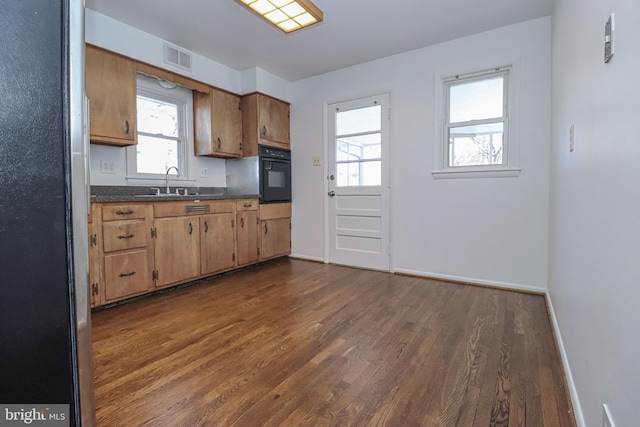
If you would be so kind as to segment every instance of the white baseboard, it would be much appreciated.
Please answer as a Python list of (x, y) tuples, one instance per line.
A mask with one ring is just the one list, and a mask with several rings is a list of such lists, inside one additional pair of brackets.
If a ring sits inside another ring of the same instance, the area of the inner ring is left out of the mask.
[(304, 255), (293, 253), (292, 252), (289, 256), (290, 258), (294, 258), (298, 259), (311, 261), (323, 263), (326, 263), (324, 258), (322, 257), (317, 257)]
[(546, 293), (546, 288), (528, 285), (517, 284), (502, 282), (484, 280), (472, 278), (464, 277), (417, 271), (407, 269), (395, 268), (395, 273), (405, 274), (415, 276), (464, 283), (469, 284), (473, 284), (504, 289), (521, 291), (545, 295)]
[(554, 330), (556, 340), (561, 357), (564, 370), (576, 421), (577, 427), (586, 427), (577, 390), (573, 378), (570, 366), (555, 313), (549, 293), (545, 292), (545, 298), (552, 326)]

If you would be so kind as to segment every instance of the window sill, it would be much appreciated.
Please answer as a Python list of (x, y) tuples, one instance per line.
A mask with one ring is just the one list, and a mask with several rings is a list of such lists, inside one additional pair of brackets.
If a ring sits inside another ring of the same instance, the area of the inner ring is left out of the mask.
[(520, 175), (521, 169), (517, 168), (505, 168), (501, 169), (494, 169), (486, 170), (475, 169), (453, 170), (448, 170), (432, 171), (432, 175), (434, 179), (454, 179), (477, 178), (508, 178), (517, 177)]

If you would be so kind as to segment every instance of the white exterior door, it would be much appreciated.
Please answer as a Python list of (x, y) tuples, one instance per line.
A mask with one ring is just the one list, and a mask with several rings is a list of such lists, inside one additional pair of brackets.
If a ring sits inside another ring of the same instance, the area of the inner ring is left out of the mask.
[(384, 94), (371, 97), (328, 105), (328, 195), (328, 259), (330, 263), (340, 264), (387, 271), (390, 269), (389, 224), (388, 146), (389, 112), (389, 94)]

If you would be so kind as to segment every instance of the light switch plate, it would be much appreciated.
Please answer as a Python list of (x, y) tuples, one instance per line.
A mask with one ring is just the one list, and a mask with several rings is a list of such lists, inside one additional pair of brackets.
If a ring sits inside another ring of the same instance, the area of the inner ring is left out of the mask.
[(614, 54), (614, 47), (615, 23), (614, 14), (612, 13), (607, 20), (605, 24), (604, 50), (604, 62), (607, 63), (609, 62)]
[(570, 152), (573, 152), (575, 147), (575, 131), (573, 123), (570, 128)]

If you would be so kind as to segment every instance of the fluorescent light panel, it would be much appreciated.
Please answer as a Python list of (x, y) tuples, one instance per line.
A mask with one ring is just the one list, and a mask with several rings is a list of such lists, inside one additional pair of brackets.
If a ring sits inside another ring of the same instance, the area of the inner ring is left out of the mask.
[(285, 33), (289, 33), (295, 31), (322, 21), (323, 17), (323, 12), (309, 0), (236, 0), (269, 22), (276, 26)]

